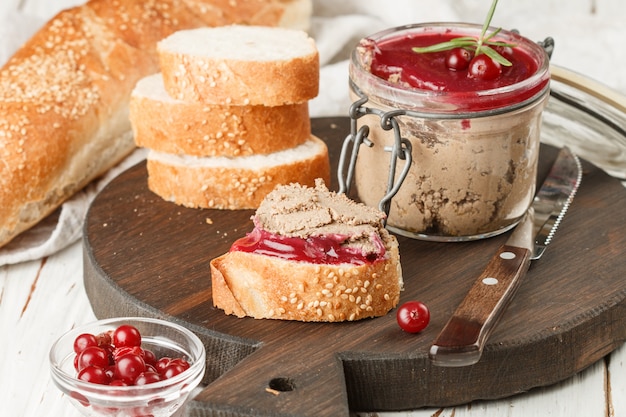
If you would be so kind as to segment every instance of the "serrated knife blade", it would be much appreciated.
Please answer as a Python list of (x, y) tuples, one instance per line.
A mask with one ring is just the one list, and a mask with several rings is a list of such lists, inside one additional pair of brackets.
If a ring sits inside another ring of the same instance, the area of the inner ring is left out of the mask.
[(450, 367), (471, 365), (479, 362), (486, 341), (499, 320), (527, 272), (531, 261), (542, 256), (570, 205), (577, 191), (582, 178), (582, 168), (579, 159), (567, 148), (562, 148), (547, 177), (537, 193), (531, 206), (504, 245), (499, 248), (470, 289), (430, 348), (429, 356), (433, 365)]

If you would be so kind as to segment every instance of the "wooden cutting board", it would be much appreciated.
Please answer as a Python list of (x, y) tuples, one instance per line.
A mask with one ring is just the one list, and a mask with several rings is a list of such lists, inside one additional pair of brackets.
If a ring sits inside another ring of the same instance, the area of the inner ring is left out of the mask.
[[(584, 177), (577, 197), (543, 258), (535, 262), (487, 345), (481, 361), (471, 367), (441, 368), (429, 364), (428, 348), (493, 252), (506, 240), (507, 235), (480, 241), (461, 243), (434, 243), (399, 237), (405, 284), (401, 302), (413, 299), (424, 301), (431, 310), (431, 325), (421, 334), (407, 334), (398, 329), (393, 312), (381, 318), (349, 323), (321, 324), (269, 320), (239, 319), (212, 307), (209, 260), (227, 251), (232, 242), (252, 229), (251, 211), (190, 210), (164, 201), (148, 190), (145, 163), (140, 163), (115, 179), (97, 196), (88, 213), (84, 229), (84, 275), (86, 291), (97, 317), (148, 316), (172, 320), (193, 330), (204, 342), (207, 352), (206, 388), (189, 405), (193, 416), (346, 416), (352, 411), (413, 409), (425, 406), (451, 406), (476, 400), (501, 398), (566, 379), (608, 354), (626, 340), (626, 190), (619, 182), (584, 161)], [(340, 145), (349, 131), (348, 118), (313, 119), (313, 131), (328, 143), (335, 173)], [(556, 149), (542, 145), (539, 178), (542, 182), (556, 156)]]

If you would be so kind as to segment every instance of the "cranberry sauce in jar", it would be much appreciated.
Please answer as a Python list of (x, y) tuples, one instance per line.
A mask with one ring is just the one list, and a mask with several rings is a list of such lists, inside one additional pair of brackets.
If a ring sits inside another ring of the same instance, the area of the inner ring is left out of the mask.
[(354, 166), (354, 182), (357, 198), (367, 205), (376, 206), (387, 193), (390, 173), (394, 172), (396, 182), (404, 168), (405, 161), (397, 160), (396, 170), (391, 169), (391, 148), (397, 144), (393, 129), (380, 123), (389, 116), (396, 121), (401, 137), (410, 141), (412, 160), (406, 177), (389, 204), (387, 228), (399, 234), (419, 239), (441, 241), (465, 241), (493, 236), (514, 227), (531, 204), (536, 186), (536, 170), (539, 153), (541, 116), (549, 95), (549, 57), (541, 46), (513, 32), (501, 31), (492, 39), (514, 45), (499, 50), (513, 65), (501, 67), (501, 74), (494, 78), (484, 79), (468, 74), (468, 69), (450, 69), (446, 61), (448, 52), (416, 53), (412, 47), (428, 46), (462, 36), (480, 37), (482, 26), (454, 23), (439, 23), (406, 26), (387, 30), (364, 38), (352, 53), (349, 70), (351, 99), (362, 102), (356, 118), (356, 129), (367, 125), (372, 146), (361, 146)]
[[(416, 53), (411, 48), (428, 46), (459, 37), (469, 36), (480, 37), (482, 26), (459, 23), (437, 23), (405, 26), (386, 30), (363, 39), (352, 53), (350, 67), (350, 79), (365, 95), (377, 97), (384, 101), (412, 110), (447, 114), (472, 113), (501, 108), (504, 112), (514, 104), (536, 99), (547, 91), (549, 80), (549, 58), (541, 46), (514, 32), (502, 31), (492, 40), (504, 42), (514, 46), (506, 48), (495, 48), (507, 59), (512, 62), (512, 66), (502, 66), (502, 73), (498, 78), (487, 80), (468, 76), (468, 69), (452, 70), (445, 64), (448, 51), (423, 53)], [(490, 28), (488, 34), (495, 29)]]
[(370, 72), (376, 76), (404, 87), (439, 92), (457, 93), (455, 100), (460, 107), (465, 107), (470, 111), (478, 111), (507, 105), (512, 100), (519, 102), (529, 99), (541, 91), (548, 81), (544, 79), (532, 87), (517, 90), (512, 98), (508, 96), (505, 102), (497, 97), (484, 106), (470, 98), (475, 92), (493, 90), (512, 85), (528, 79), (537, 72), (539, 63), (530, 53), (515, 44), (511, 47), (495, 47), (497, 51), (513, 65), (507, 66), (496, 64), (501, 70), (501, 75), (491, 78), (474, 76), (468, 63), (461, 68), (451, 68), (447, 61), (458, 51), (454, 50), (437, 52), (417, 53), (412, 50), (413, 47), (425, 47), (449, 41), (466, 35), (448, 29), (441, 31), (426, 31), (420, 34), (409, 34), (390, 38), (377, 43), (372, 56)]

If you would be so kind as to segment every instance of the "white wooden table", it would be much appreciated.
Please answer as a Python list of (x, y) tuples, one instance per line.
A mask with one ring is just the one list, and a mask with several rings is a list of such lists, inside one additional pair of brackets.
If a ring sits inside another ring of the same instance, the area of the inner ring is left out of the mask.
[[(10, 417), (78, 416), (79, 414), (52, 384), (48, 369), (48, 351), (55, 338), (68, 329), (95, 319), (83, 287), (81, 242), (76, 242), (65, 250), (43, 259), (0, 268), (0, 415)], [(568, 0), (566, 10), (560, 9), (566, 2), (551, 0), (515, 2), (503, 0), (500, 4), (498, 25), (519, 28), (528, 33), (549, 34), (557, 39), (557, 49), (553, 62), (599, 80), (622, 93), (626, 92), (626, 77), (621, 76), (626, 65), (626, 28), (623, 24), (625, 14), (620, 0)], [(377, 414), (390, 417), (412, 416), (417, 417), (436, 416), (447, 417), (486, 416), (552, 416), (617, 417), (626, 416), (626, 348), (622, 347), (574, 377), (554, 386), (539, 389), (507, 399), (442, 409), (426, 409), (407, 412)], [(462, 7), (452, 0), (412, 0), (419, 8), (414, 15), (387, 9), (381, 13), (390, 24), (409, 23), (410, 19), (417, 21), (421, 12), (427, 19), (456, 20), (466, 19), (479, 22), (488, 1), (467, 0)], [(19, 11), (35, 17), (35, 21), (49, 18), (62, 8), (78, 4), (81, 0), (1, 0), (0, 17)], [(348, 11), (351, 1), (315, 0), (316, 12), (330, 17), (329, 7), (339, 6), (341, 14)], [(361, 10), (370, 11), (382, 6), (382, 1), (352, 1)], [(327, 115), (313, 105), (312, 115)], [(332, 93), (323, 89), (329, 80), (323, 80), (321, 95)], [(559, 34), (566, 40), (560, 43)]]

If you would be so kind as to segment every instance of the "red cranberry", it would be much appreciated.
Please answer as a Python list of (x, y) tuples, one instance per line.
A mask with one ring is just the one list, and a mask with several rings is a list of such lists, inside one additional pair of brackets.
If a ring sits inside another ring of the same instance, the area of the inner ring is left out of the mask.
[(79, 371), (89, 366), (93, 366), (104, 369), (109, 365), (109, 357), (106, 351), (100, 347), (94, 346), (89, 346), (82, 351), (78, 356), (77, 364), (77, 368)]
[(115, 366), (115, 377), (122, 380), (130, 385), (132, 385), (138, 376), (145, 371), (145, 363), (139, 355), (129, 354), (117, 358)]
[(418, 301), (408, 301), (401, 305), (396, 312), (396, 318), (398, 323), (402, 330), (411, 333), (417, 333), (426, 328), (430, 320), (430, 312), (426, 305)]
[(109, 384), (110, 380), (106, 373), (102, 368), (94, 366), (87, 366), (81, 370), (78, 374), (77, 378), (82, 381), (105, 385)]
[(160, 374), (162, 374), (167, 366), (171, 361), (172, 359), (168, 357), (162, 357), (156, 362), (155, 367)]
[(127, 386), (129, 385), (125, 382), (119, 379), (114, 379), (108, 384), (111, 386)]
[(140, 356), (143, 358), (144, 356), (144, 350), (137, 346), (127, 347), (129, 346), (125, 347), (116, 347), (113, 352), (114, 361), (118, 358), (127, 354), (132, 354)]
[(134, 326), (128, 325), (121, 325), (114, 331), (113, 336), (113, 344), (118, 348), (122, 347), (126, 347), (141, 346), (141, 336), (139, 331)]
[(174, 363), (172, 365), (172, 363), (167, 366), (166, 366), (161, 375), (162, 375), (164, 379), (168, 379), (173, 377), (182, 373), (186, 370), (184, 366), (180, 364)]
[(135, 385), (144, 385), (152, 383), (159, 382), (161, 379), (160, 375), (155, 372), (147, 371), (142, 373), (135, 379), (134, 384)]
[(147, 349), (143, 349), (143, 357), (146, 364), (149, 364), (153, 366), (156, 364), (157, 360), (156, 355), (151, 350)]
[(455, 48), (447, 51), (445, 63), (448, 69), (455, 71), (460, 71), (464, 70), (468, 67), (470, 62), (472, 58), (472, 54), (467, 49), (461, 48)]
[(90, 346), (98, 346), (98, 342), (96, 337), (93, 334), (85, 333), (76, 337), (75, 341), (73, 346), (75, 353), (79, 354), (86, 348)]
[(485, 80), (491, 80), (499, 77), (502, 72), (502, 69), (500, 64), (484, 54), (481, 54), (474, 57), (469, 64), (468, 75), (469, 78), (473, 78)]
[(495, 46), (494, 49), (501, 55), (505, 58), (509, 60), (513, 57), (513, 48), (509, 46)]

